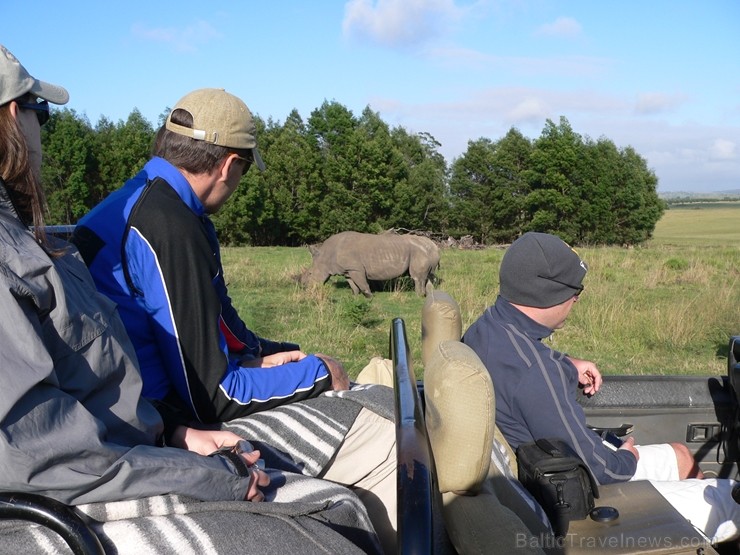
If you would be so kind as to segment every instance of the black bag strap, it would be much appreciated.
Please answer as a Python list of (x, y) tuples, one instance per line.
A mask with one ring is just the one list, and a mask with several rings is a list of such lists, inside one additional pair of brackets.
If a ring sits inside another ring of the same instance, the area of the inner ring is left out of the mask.
[(549, 439), (542, 438), (535, 440), (536, 445), (542, 450), (548, 454), (553, 457), (561, 458), (566, 456), (561, 450), (552, 443)]

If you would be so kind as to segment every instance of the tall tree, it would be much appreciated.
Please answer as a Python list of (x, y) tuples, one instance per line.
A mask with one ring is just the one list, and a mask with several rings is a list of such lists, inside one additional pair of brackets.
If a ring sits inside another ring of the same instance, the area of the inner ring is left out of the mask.
[(393, 225), (391, 215), (395, 202), (394, 191), (397, 184), (408, 179), (408, 168), (402, 155), (393, 142), (388, 125), (380, 118), (379, 114), (366, 107), (354, 132), (355, 138), (357, 161), (353, 178), (353, 192), (367, 200), (368, 209), (366, 230), (381, 231)]
[(365, 199), (354, 193), (356, 154), (359, 147), (356, 143), (357, 136), (354, 132), (358, 124), (356, 119), (350, 110), (338, 103), (325, 101), (322, 106), (311, 113), (308, 120), (308, 131), (319, 155), (321, 169), (320, 178), (324, 183), (324, 192), (321, 204), (321, 220), (319, 224), (319, 233), (322, 239), (341, 231), (350, 230), (365, 231), (369, 209)]
[(95, 154), (98, 161), (97, 165), (99, 172), (97, 182), (91, 188), (92, 197), (91, 201), (94, 206), (109, 193), (119, 188), (124, 182), (137, 173), (150, 157), (151, 149), (155, 133), (152, 126), (136, 108), (130, 114), (125, 122), (121, 121), (114, 125), (105, 117), (101, 118), (95, 128)]
[(456, 228), (461, 234), (471, 234), (478, 240), (487, 244), (509, 242), (519, 236), (528, 224), (526, 200), (530, 188), (523, 174), (529, 167), (533, 146), (517, 129), (513, 128), (497, 143), (484, 138), (469, 143), (465, 154), (454, 162), (450, 182), (450, 191), (453, 198), (454, 220)]
[(53, 110), (49, 121), (42, 129), (42, 142), (45, 162), (42, 166), (42, 183), (45, 189), (49, 205), (49, 224), (73, 224), (89, 210), (91, 196), (91, 186), (97, 174), (97, 162), (94, 153), (94, 133), (86, 117), (80, 116), (72, 109)]
[(614, 242), (618, 244), (634, 245), (643, 242), (652, 237), (655, 226), (663, 214), (666, 206), (664, 201), (660, 199), (657, 193), (658, 180), (654, 172), (648, 168), (646, 160), (642, 157), (631, 147), (621, 150), (622, 170), (620, 174), (621, 182), (614, 196), (613, 211), (616, 218), (616, 234)]
[(321, 108), (313, 112), (308, 121), (308, 128), (320, 155), (323, 179), (326, 187), (322, 205), (320, 233), (323, 238), (340, 231), (350, 230), (361, 231), (378, 231), (388, 223), (392, 204), (392, 193), (395, 183), (404, 177), (403, 159), (393, 146), (388, 127), (377, 114), (366, 108), (359, 119), (353, 116), (351, 111), (336, 102), (324, 102)]
[(475, 141), (469, 141), (466, 152), (453, 162), (450, 179), (451, 209), (450, 221), (451, 227), (450, 231), (454, 235), (472, 235), (477, 241), (488, 242), (494, 226), (489, 209), (489, 198), (492, 188), (492, 176), (493, 172), (492, 163), (495, 145), (490, 139), (480, 138)]
[(407, 175), (395, 183), (393, 193), (393, 203), (388, 221), (388, 227), (430, 231), (440, 233), (446, 231), (449, 209), (446, 192), (446, 178), (447, 166), (443, 156), (438, 151), (440, 144), (433, 136), (427, 133), (411, 134), (402, 127), (396, 127), (390, 132), (394, 146), (403, 158), (403, 162), (407, 170)]
[(527, 177), (531, 189), (525, 201), (531, 219), (526, 230), (555, 233), (568, 242), (574, 242), (578, 239), (577, 214), (581, 207), (583, 188), (582, 162), (584, 158), (584, 144), (580, 136), (574, 132), (566, 117), (561, 117), (558, 126), (548, 119), (541, 135), (534, 143), (530, 166)]

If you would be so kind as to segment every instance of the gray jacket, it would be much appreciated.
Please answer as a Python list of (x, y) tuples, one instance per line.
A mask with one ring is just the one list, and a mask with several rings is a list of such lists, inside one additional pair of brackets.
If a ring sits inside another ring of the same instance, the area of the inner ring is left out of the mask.
[(0, 179), (0, 490), (37, 492), (70, 504), (131, 499), (170, 492), (210, 501), (243, 499), (248, 485), (222, 457), (207, 458), (184, 450), (157, 446), (163, 424), (156, 410), (140, 397), (141, 383), (135, 353), (113, 303), (97, 292), (87, 269), (73, 246), (64, 243), (68, 251), (61, 257), (51, 258), (40, 248), (17, 214)]

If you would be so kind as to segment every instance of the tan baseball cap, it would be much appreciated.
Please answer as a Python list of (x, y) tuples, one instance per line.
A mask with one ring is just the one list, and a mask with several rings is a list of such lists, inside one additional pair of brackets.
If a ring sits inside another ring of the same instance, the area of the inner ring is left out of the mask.
[(66, 104), (69, 99), (69, 94), (64, 88), (41, 81), (31, 76), (14, 55), (4, 46), (0, 44), (0, 105), (5, 104), (30, 92), (43, 99), (56, 104)]
[(196, 90), (188, 94), (178, 101), (173, 110), (181, 109), (190, 113), (193, 119), (193, 128), (187, 127), (171, 122), (172, 111), (167, 118), (165, 125), (168, 130), (194, 139), (233, 149), (247, 149), (252, 151), (255, 163), (260, 170), (264, 170), (265, 166), (257, 148), (256, 135), (256, 129), (253, 117), (249, 109), (243, 101), (222, 89), (207, 88)]

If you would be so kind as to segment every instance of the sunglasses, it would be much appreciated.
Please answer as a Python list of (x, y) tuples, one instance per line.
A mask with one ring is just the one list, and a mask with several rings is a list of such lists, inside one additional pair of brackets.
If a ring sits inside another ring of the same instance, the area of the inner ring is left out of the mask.
[(586, 287), (582, 284), (577, 286), (547, 277), (543, 276), (537, 276), (546, 279), (575, 290), (574, 296), (579, 297), (583, 292)]
[(246, 163), (242, 172), (242, 175), (245, 175), (248, 171), (254, 162), (254, 160), (252, 156), (248, 157), (249, 158), (242, 157), (237, 155), (237, 159), (241, 160), (242, 161)]
[(49, 103), (45, 100), (41, 100), (35, 103), (19, 103), (19, 107), (23, 109), (32, 110), (35, 112), (40, 126), (42, 126), (48, 121), (50, 116), (50, 112)]

